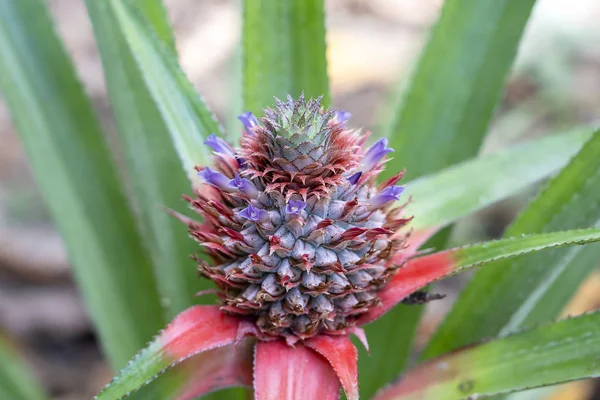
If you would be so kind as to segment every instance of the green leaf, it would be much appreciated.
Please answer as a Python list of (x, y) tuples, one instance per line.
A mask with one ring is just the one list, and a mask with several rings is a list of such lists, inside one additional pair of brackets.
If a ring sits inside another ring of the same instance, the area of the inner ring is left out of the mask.
[(66, 242), (77, 280), (100, 336), (101, 342), (114, 368), (122, 367), (164, 324), (158, 295), (150, 264), (144, 250), (101, 130), (64, 49), (55, 34), (42, 0), (5, 1), (0, 9), (0, 84), (26, 150), (39, 187)]
[(283, 99), (288, 94), (297, 97), (303, 91), (307, 98), (324, 95), (323, 104), (327, 107), (330, 102), (326, 58), (324, 0), (243, 0), (242, 64), (243, 68), (243, 93), (245, 110), (258, 114), (264, 108), (273, 104), (273, 95)]
[[(142, 14), (151, 25), (158, 38), (159, 38), (170, 48), (173, 53), (176, 53), (176, 48), (174, 35), (170, 25), (168, 15), (162, 0), (127, 0), (131, 2), (133, 1)], [(96, 34), (96, 38), (98, 41), (98, 37)]]
[[(415, 215), (411, 225), (416, 231), (434, 229), (444, 226), (500, 200), (511, 196), (553, 173), (565, 164), (591, 134), (591, 129), (582, 129), (573, 132), (536, 140), (490, 155), (464, 162), (448, 169), (407, 183), (406, 191), (414, 200), (407, 206), (406, 215)], [(364, 378), (361, 387), (363, 397), (368, 397), (403, 368), (412, 342), (412, 334), (419, 319), (418, 307), (400, 305), (383, 318), (375, 322), (366, 329), (371, 342), (375, 343), (372, 347), (370, 355), (363, 352), (359, 358), (360, 372)], [(376, 343), (385, 343), (379, 347)], [(392, 345), (394, 350), (390, 351)]]
[[(447, 0), (444, 4), (441, 15), (420, 58), (410, 82), (402, 82), (400, 90), (403, 96), (393, 95), (396, 105), (390, 108), (395, 111), (385, 133), (390, 140), (390, 145), (396, 151), (384, 174), (388, 176), (394, 172), (406, 167), (407, 178), (414, 179), (476, 156), (483, 139), (502, 90), (505, 79), (515, 56), (521, 36), (535, 0)], [(392, 374), (398, 373), (405, 362), (398, 360), (408, 354), (419, 317), (418, 307), (400, 307), (391, 312), (390, 322), (378, 321), (369, 333), (374, 337), (392, 324), (397, 325), (394, 342), (385, 342), (380, 348), (373, 346), (372, 354), (382, 353), (383, 362), (373, 364), (362, 360), (362, 370), (368, 371), (367, 385), (361, 385), (362, 397), (368, 397)], [(444, 211), (436, 208), (437, 217)]]
[(559, 247), (567, 245), (578, 245), (595, 242), (600, 239), (600, 229), (592, 228), (587, 229), (583, 229), (553, 232), (527, 235), (521, 235), (521, 237), (508, 237), (505, 239), (490, 241), (467, 246), (453, 250), (446, 250), (452, 254), (455, 261), (453, 265), (453, 271), (460, 272), (462, 268), (475, 266), (527, 253), (534, 252), (551, 247)]
[(24, 364), (22, 359), (8, 343), (0, 339), (0, 398), (14, 400), (43, 400), (48, 398), (39, 387), (39, 385), (31, 375), (29, 370)]
[(145, 18), (128, 2), (111, 0), (103, 3), (98, 7), (104, 7), (112, 12), (121, 32), (123, 33), (130, 51), (136, 61), (147, 88), (153, 99), (170, 134), (176, 150), (179, 154), (184, 169), (192, 181), (197, 180), (194, 167), (209, 160), (210, 154), (203, 142), (208, 135), (221, 133), (221, 128), (210, 111), (195, 90), (180, 68), (173, 52), (161, 40), (157, 38), (154, 29), (146, 23)]
[[(188, 238), (186, 226), (168, 214), (164, 206), (185, 214), (186, 204), (180, 196), (191, 191), (190, 184), (182, 168), (166, 124), (145, 82), (112, 10), (103, 2), (89, 0), (86, 2), (102, 58), (108, 90), (118, 129), (119, 137), (125, 151), (128, 172), (134, 193), (140, 230), (145, 236), (146, 247), (152, 259), (159, 292), (169, 320), (194, 303), (194, 294), (210, 285), (207, 280), (198, 279), (196, 269), (189, 256), (198, 251), (196, 243)], [(157, 31), (163, 26), (159, 22), (166, 20), (161, 2), (156, 0), (137, 2)], [(160, 35), (164, 41), (170, 36)]]
[[(595, 267), (600, 256), (600, 247), (596, 245), (584, 248), (558, 249), (547, 253), (525, 256), (509, 262), (499, 262), (477, 273), (460, 295), (452, 310), (432, 339), (423, 356), (429, 358), (489, 336), (504, 334), (524, 326), (555, 318), (589, 272)], [(600, 137), (598, 131), (566, 168), (555, 178), (548, 185), (507, 230), (505, 236), (513, 236), (535, 232), (541, 232), (595, 225), (600, 227)]]
[(514, 59), (523, 30), (535, 1), (531, 0), (449, 0), (444, 3), (441, 17), (430, 38), (387, 134), (391, 147), (397, 149), (388, 172), (406, 168), (408, 177), (412, 179), (438, 170), (471, 157), (477, 153), (500, 96), (506, 76)]
[(420, 230), (444, 226), (500, 200), (511, 196), (554, 173), (567, 163), (570, 157), (575, 154), (592, 134), (591, 128), (583, 128), (568, 133), (556, 135), (528, 142), (490, 155), (467, 161), (434, 174), (407, 183), (406, 192), (412, 197), (412, 201), (406, 208), (407, 215), (415, 215), (411, 227), (416, 230)]
[(403, 376), (399, 382), (392, 385), (377, 396), (374, 400), (399, 400), (422, 399), (451, 400), (494, 395), (575, 380), (600, 376), (600, 337), (597, 333), (600, 322), (600, 313), (594, 313), (539, 327), (533, 330), (467, 348), (433, 360), (418, 367)]

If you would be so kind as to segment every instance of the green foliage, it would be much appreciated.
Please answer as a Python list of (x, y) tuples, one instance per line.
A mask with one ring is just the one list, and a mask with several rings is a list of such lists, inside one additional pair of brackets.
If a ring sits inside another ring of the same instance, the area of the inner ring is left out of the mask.
[[(503, 334), (525, 326), (555, 318), (586, 276), (595, 267), (600, 256), (600, 249), (597, 245), (584, 248), (575, 248), (568, 250), (560, 250), (521, 257), (516, 260), (496, 263), (489, 268), (479, 271), (463, 291), (447, 318), (434, 336), (425, 353), (425, 357), (431, 357), (487, 337)], [(600, 218), (600, 132), (597, 132), (568, 166), (563, 169), (505, 232), (506, 237), (524, 234), (597, 225)], [(475, 301), (479, 306), (473, 307)]]
[(0, 338), (0, 398), (4, 399), (19, 400), (43, 400), (48, 397), (42, 392), (37, 383), (30, 374), (27, 368), (15, 350), (6, 342)]
[(243, 102), (245, 110), (261, 116), (261, 109), (273, 104), (273, 96), (284, 99), (287, 94), (298, 97), (303, 91), (308, 98), (324, 95), (323, 105), (328, 106), (330, 102), (325, 47), (325, 29), (324, 4), (323, 0), (291, 0), (287, 1), (267, 0), (243, 0), (243, 46), (242, 53), (243, 75)]
[[(149, 91), (112, 10), (106, 3), (91, 0), (86, 2), (101, 54), (108, 90), (121, 140), (126, 153), (128, 171), (135, 194), (134, 198), (139, 215), (140, 232), (144, 233), (146, 248), (151, 255), (159, 292), (169, 319), (191, 305), (194, 294), (209, 284), (205, 281), (197, 279), (193, 263), (188, 257), (198, 249), (193, 241), (188, 240), (185, 226), (164, 211), (163, 206), (184, 213), (186, 208), (180, 194), (189, 192), (190, 186), (170, 137), (167, 125)], [(166, 18), (161, 1), (144, 1), (144, 13), (158, 32), (165, 32), (159, 37), (166, 42), (170, 39), (170, 31), (163, 29)]]
[(77, 279), (107, 355), (115, 368), (121, 368), (165, 323), (150, 263), (135, 226), (134, 218), (126, 199), (113, 161), (95, 115), (76, 77), (70, 61), (55, 34), (42, 0), (4, 1), (0, 10), (0, 85), (28, 155), (35, 177), (54, 219), (66, 242)]
[(416, 216), (412, 227), (416, 230), (421, 230), (444, 226), (520, 191), (556, 172), (571, 158), (592, 135), (592, 129), (579, 129), (572, 132), (552, 136), (528, 142), (491, 155), (473, 159), (445, 169), (437, 173), (426, 176), (407, 183), (407, 191), (412, 197), (412, 201), (407, 207), (407, 214)]
[[(598, 360), (600, 353), (600, 335), (594, 334), (600, 322), (600, 313), (593, 313), (547, 325), (540, 326), (527, 332), (515, 334), (511, 336), (470, 347), (433, 360), (409, 373), (398, 383), (377, 396), (375, 400), (408, 400), (415, 399), (458, 400), (473, 396), (488, 396), (516, 391), (534, 387), (545, 386), (578, 379), (600, 376), (600, 364)], [(403, 387), (403, 383), (414, 381), (418, 378), (423, 385), (409, 389), (407, 385)]]
[[(173, 316), (193, 303), (193, 293), (209, 284), (195, 277), (195, 269), (188, 256), (198, 248), (186, 236), (185, 227), (162, 210), (163, 206), (185, 213), (180, 195), (191, 191), (197, 180), (194, 166), (209, 163), (210, 154), (203, 142), (209, 134), (223, 134), (222, 129), (178, 65), (174, 38), (161, 0), (85, 0), (100, 52), (125, 162), (125, 173), (132, 190), (129, 200), (101, 128), (50, 21), (43, 0), (0, 0), (0, 86), (18, 129), (40, 189), (67, 244), (77, 279), (111, 366), (121, 368)], [(413, 196), (406, 213), (416, 216), (411, 225), (418, 233), (438, 229), (522, 190), (560, 170), (591, 136), (589, 127), (533, 141), (473, 160), (483, 140), (535, 0), (448, 0), (386, 133), (396, 152), (388, 167), (389, 173), (407, 167), (407, 192)], [(477, 273), (424, 353), (429, 358), (488, 337), (554, 318), (598, 260), (600, 245), (569, 247), (525, 255), (519, 254), (557, 245), (575, 244), (598, 240), (598, 229), (583, 230), (600, 222), (600, 133), (596, 133), (507, 230), (504, 240), (480, 244), (452, 251), (456, 266), (470, 267), (496, 260)], [(297, 96), (303, 91), (307, 98), (323, 95), (326, 107), (331, 103), (327, 74), (324, 0), (243, 0), (243, 33), (238, 75), (242, 78), (234, 92), (242, 94), (235, 104), (260, 116), (262, 108), (273, 104), (273, 97)], [(430, 398), (457, 398), (456, 388), (466, 379), (475, 382), (469, 393), (499, 393), (597, 375), (598, 339), (590, 333), (600, 318), (594, 314), (491, 342), (446, 356), (445, 362), (457, 364), (458, 375), (449, 380), (422, 386)], [(406, 366), (419, 313), (401, 306), (367, 328), (372, 354), (360, 354), (361, 392), (367, 398)], [(129, 375), (103, 394), (108, 400), (137, 389), (170, 365), (156, 341), (127, 370)], [(11, 353), (0, 348), (0, 392), (11, 398), (42, 398)], [(182, 374), (165, 374), (166, 387), (177, 390)], [(148, 396), (174, 397), (148, 386)]]
[[(407, 179), (414, 179), (437, 172), (441, 169), (476, 156), (482, 142), (503, 88), (503, 84), (513, 61), (522, 33), (535, 0), (447, 0), (444, 4), (441, 16), (433, 30), (403, 96), (393, 96), (401, 100), (393, 109), (394, 113), (385, 133), (395, 151), (394, 158), (388, 165), (387, 175), (405, 167)], [(367, 329), (374, 342), (382, 345), (373, 346), (371, 358), (362, 353), (361, 368), (366, 383), (361, 386), (362, 397), (371, 395), (382, 385), (403, 369), (408, 356), (421, 311), (421, 306), (401, 307), (391, 311), (390, 317), (376, 322)], [(434, 211), (416, 212), (415, 224), (427, 224), (422, 219), (441, 217), (448, 211), (443, 207)], [(457, 209), (470, 210), (468, 203), (476, 202), (479, 198), (470, 191), (464, 190), (465, 197), (456, 202)], [(428, 201), (447, 199), (437, 193), (427, 196)], [(436, 246), (445, 246), (444, 240), (438, 237), (434, 239)], [(413, 190), (415, 198), (414, 207), (420, 207), (417, 200), (419, 188)], [(446, 185), (447, 189), (459, 191), (461, 186)], [(460, 184), (470, 183), (462, 175)], [(520, 182), (527, 186), (526, 179)]]
[(387, 133), (392, 147), (396, 149), (394, 167), (407, 168), (407, 178), (415, 178), (438, 170), (476, 155), (502, 91), (504, 82), (517, 50), (520, 39), (535, 0), (486, 0), (474, 2), (470, 0), (450, 0), (445, 2), (441, 16), (433, 31)]

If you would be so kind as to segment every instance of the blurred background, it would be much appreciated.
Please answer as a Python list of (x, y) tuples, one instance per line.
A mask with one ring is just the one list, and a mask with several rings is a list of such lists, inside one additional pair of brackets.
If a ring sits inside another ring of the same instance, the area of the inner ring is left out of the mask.
[[(42, 383), (55, 399), (70, 400), (91, 398), (113, 375), (102, 359), (91, 324), (71, 276), (69, 262), (61, 239), (55, 231), (32, 177), (24, 154), (5, 106), (0, 97), (0, 335), (20, 349)], [(482, 152), (491, 152), (516, 142), (600, 120), (600, 0), (538, 0), (500, 106)], [(327, 0), (329, 70), (335, 106), (353, 113), (352, 126), (363, 126), (376, 130), (393, 100), (387, 94), (406, 81), (432, 25), (438, 17), (443, 0)], [(241, 101), (234, 88), (238, 81), (238, 45), (241, 27), (239, 3), (235, 0), (166, 0), (177, 39), (177, 45), (183, 67), (200, 92), (228, 129), (239, 129), (232, 116)], [(82, 80), (110, 136), (114, 130), (99, 58), (82, 0), (47, 0), (55, 17), (57, 28), (73, 57)], [(457, 225), (451, 240), (456, 244), (499, 236), (532, 191), (494, 206)], [(447, 299), (429, 304), (416, 344), (423, 344), (449, 307), (464, 278), (447, 281), (436, 290), (449, 295)], [(600, 272), (589, 278), (567, 308), (564, 314), (577, 314), (600, 306)], [(588, 381), (567, 385), (548, 394), (551, 399), (600, 399), (600, 385)]]

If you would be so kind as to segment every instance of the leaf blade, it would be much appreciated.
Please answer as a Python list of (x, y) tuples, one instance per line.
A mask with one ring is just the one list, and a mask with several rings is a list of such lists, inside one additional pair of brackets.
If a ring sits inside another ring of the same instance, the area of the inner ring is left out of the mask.
[(38, 184), (49, 206), (54, 219), (66, 242), (79, 284), (100, 336), (102, 344), (113, 366), (120, 367), (164, 324), (159, 300), (149, 263), (145, 255), (120, 183), (98, 123), (64, 50), (54, 32), (45, 6), (38, 0), (25, 0), (17, 2), (5, 2), (0, 11), (0, 59), (0, 83), (28, 156)]
[[(594, 334), (600, 321), (600, 313), (593, 313), (536, 328), (530, 331), (495, 340), (458, 351), (427, 363), (408, 373), (400, 382), (384, 390), (374, 400), (402, 400), (432, 398), (443, 400), (460, 399), (473, 395), (488, 396), (536, 387), (550, 385), (572, 380), (600, 376), (600, 365), (597, 360), (600, 353), (600, 336)], [(410, 387), (411, 381), (417, 383)]]
[(485, 242), (443, 251), (409, 260), (403, 267), (399, 269), (388, 283), (381, 290), (378, 295), (382, 306), (371, 308), (357, 319), (359, 324), (366, 324), (378, 318), (412, 293), (431, 283), (452, 275), (495, 261), (550, 248), (585, 244), (600, 241), (600, 229), (583, 229), (526, 235)]
[(477, 153), (501, 93), (506, 76), (512, 64), (522, 34), (535, 0), (515, 0), (487, 1), (452, 0), (445, 2), (440, 20), (434, 29), (418, 65), (409, 87), (388, 130), (391, 145), (397, 152), (393, 167), (407, 168), (407, 177), (415, 178), (472, 157)]
[(510, 196), (557, 171), (568, 162), (569, 158), (576, 153), (592, 134), (591, 129), (582, 128), (566, 133), (530, 141), (506, 150), (459, 164), (439, 172), (407, 183), (406, 192), (412, 196), (412, 203), (406, 207), (407, 214), (416, 216), (410, 226), (417, 230), (444, 226), (460, 218)]
[[(384, 131), (396, 153), (385, 174), (389, 176), (391, 172), (406, 168), (407, 178), (414, 179), (475, 156), (483, 140), (502, 90), (503, 83), (513, 61), (525, 24), (536, 0), (487, 0), (474, 2), (467, 0), (449, 0), (444, 2), (441, 16), (431, 35), (410, 81), (401, 83), (398, 95), (392, 97), (394, 114)], [(385, 364), (371, 365), (369, 361), (362, 361), (363, 369), (369, 375), (368, 384), (363, 386), (363, 396), (369, 396), (404, 363), (398, 359), (399, 355), (408, 355), (419, 318), (419, 307), (393, 310), (394, 320), (403, 321), (402, 326), (394, 328), (401, 339), (387, 345), (385, 349), (373, 348), (373, 354), (382, 353), (378, 356), (385, 360)], [(390, 328), (392, 322), (377, 321), (379, 328), (371, 335), (380, 335), (380, 329)], [(397, 350), (390, 352), (388, 346), (392, 346)]]
[[(406, 215), (415, 217), (410, 225), (416, 232), (434, 230), (452, 223), (458, 219), (502, 199), (513, 195), (535, 182), (553, 173), (563, 166), (591, 135), (591, 129), (584, 128), (567, 133), (528, 142), (515, 147), (458, 164), (448, 169), (413, 180), (406, 184), (406, 191), (413, 199), (406, 209)], [(391, 344), (382, 347), (374, 345), (370, 355), (361, 350), (359, 361), (361, 376), (367, 376), (365, 383), (361, 385), (362, 395), (368, 397), (403, 368), (410, 351), (411, 339), (419, 319), (419, 306), (410, 306), (400, 305), (391, 311), (389, 316), (376, 321), (366, 329), (373, 342), (393, 343), (394, 351), (390, 351)]]
[[(428, 358), (482, 338), (507, 332), (533, 323), (555, 318), (561, 309), (560, 298), (564, 301), (570, 297), (587, 274), (594, 267), (600, 251), (600, 245), (584, 249), (557, 250), (545, 255), (536, 255), (521, 257), (509, 263), (499, 262), (486, 271), (478, 271), (459, 297), (454, 307), (433, 337), (423, 356)], [(600, 224), (600, 191), (597, 187), (600, 183), (600, 161), (597, 156), (600, 151), (600, 132), (596, 132), (575, 158), (547, 186), (507, 230), (505, 235), (515, 235)], [(476, 298), (479, 308), (468, 307)], [(546, 303), (541, 302), (549, 298), (553, 301)], [(465, 323), (470, 328), (464, 329)]]
[[(165, 122), (148, 89), (111, 9), (101, 2), (87, 0), (86, 4), (94, 29), (103, 65), (109, 96), (115, 116), (119, 138), (125, 151), (127, 172), (130, 176), (138, 213), (138, 224), (146, 239), (146, 247), (152, 258), (158, 289), (169, 319), (193, 304), (194, 294), (210, 286), (208, 281), (198, 279), (193, 263), (189, 257), (197, 251), (195, 243), (188, 238), (186, 227), (166, 212), (163, 206), (184, 214), (187, 208), (180, 197), (191, 190), (189, 182), (182, 168)], [(161, 1), (152, 0), (136, 3), (157, 31), (166, 29), (160, 21), (167, 21)], [(167, 41), (170, 37), (163, 33), (160, 37)]]
[(29, 370), (24, 364), (22, 359), (10, 345), (5, 341), (0, 338), (0, 398), (19, 400), (43, 400), (48, 398), (44, 392), (40, 389), (38, 384), (31, 375)]
[(147, 385), (169, 369), (196, 355), (212, 350), (232, 345), (236, 341), (240, 322), (237, 318), (225, 315), (220, 310), (218, 306), (194, 306), (179, 314), (158, 336), (138, 353), (133, 359), (94, 399), (105, 400), (120, 399), (126, 397), (131, 393)]
[(192, 182), (196, 181), (195, 166), (210, 158), (210, 154), (203, 143), (208, 134), (221, 133), (221, 128), (211, 112), (195, 91), (193, 87), (177, 63), (171, 50), (157, 38), (152, 28), (148, 26), (135, 8), (127, 2), (112, 1), (108, 3), (116, 18), (120, 27), (124, 34), (132, 54), (137, 63), (147, 87), (162, 117), (181, 160), (184, 169)]
[(297, 98), (303, 91), (307, 98), (324, 95), (323, 105), (327, 107), (330, 103), (325, 46), (325, 21), (323, 0), (294, 0), (282, 2), (277, 0), (244, 0), (243, 5), (243, 96), (245, 109), (258, 114), (263, 108), (273, 104), (273, 95), (283, 99), (288, 94)]

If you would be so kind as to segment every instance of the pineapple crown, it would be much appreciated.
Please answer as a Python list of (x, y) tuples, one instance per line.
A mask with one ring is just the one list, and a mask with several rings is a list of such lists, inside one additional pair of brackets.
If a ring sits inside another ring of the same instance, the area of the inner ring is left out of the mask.
[(198, 258), (199, 273), (215, 282), (221, 290), (221, 310), (249, 321), (255, 334), (264, 339), (284, 337), (291, 343), (322, 333), (339, 334), (351, 329), (362, 314), (381, 303), (377, 294), (403, 262), (405, 235), (399, 232), (410, 219), (401, 217), (402, 207), (393, 207), (404, 188), (395, 184), (403, 177), (401, 173), (378, 185), (376, 181), (391, 150), (383, 138), (367, 148), (363, 147), (368, 134), (345, 128), (350, 113), (322, 109), (319, 98), (306, 101), (303, 95), (299, 99), (275, 100), (275, 108), (264, 110), (264, 117), (259, 120), (248, 112), (239, 117), (245, 128), (238, 150), (214, 134), (205, 141), (217, 157), (212, 167), (199, 168), (198, 174), (205, 184), (196, 191), (194, 198), (186, 197), (192, 208), (204, 217), (203, 224), (187, 221), (191, 236), (201, 244), (212, 260), (212, 264)]
[(287, 103), (276, 98), (276, 110), (267, 109), (263, 121), (265, 127), (273, 137), (281, 136), (286, 139), (295, 146), (299, 146), (304, 143), (311, 142), (320, 145), (327, 142), (332, 132), (331, 120), (335, 114), (334, 110), (323, 111), (320, 104), (322, 97), (312, 100), (306, 101), (303, 94), (299, 98), (296, 102), (291, 96), (287, 95)]

